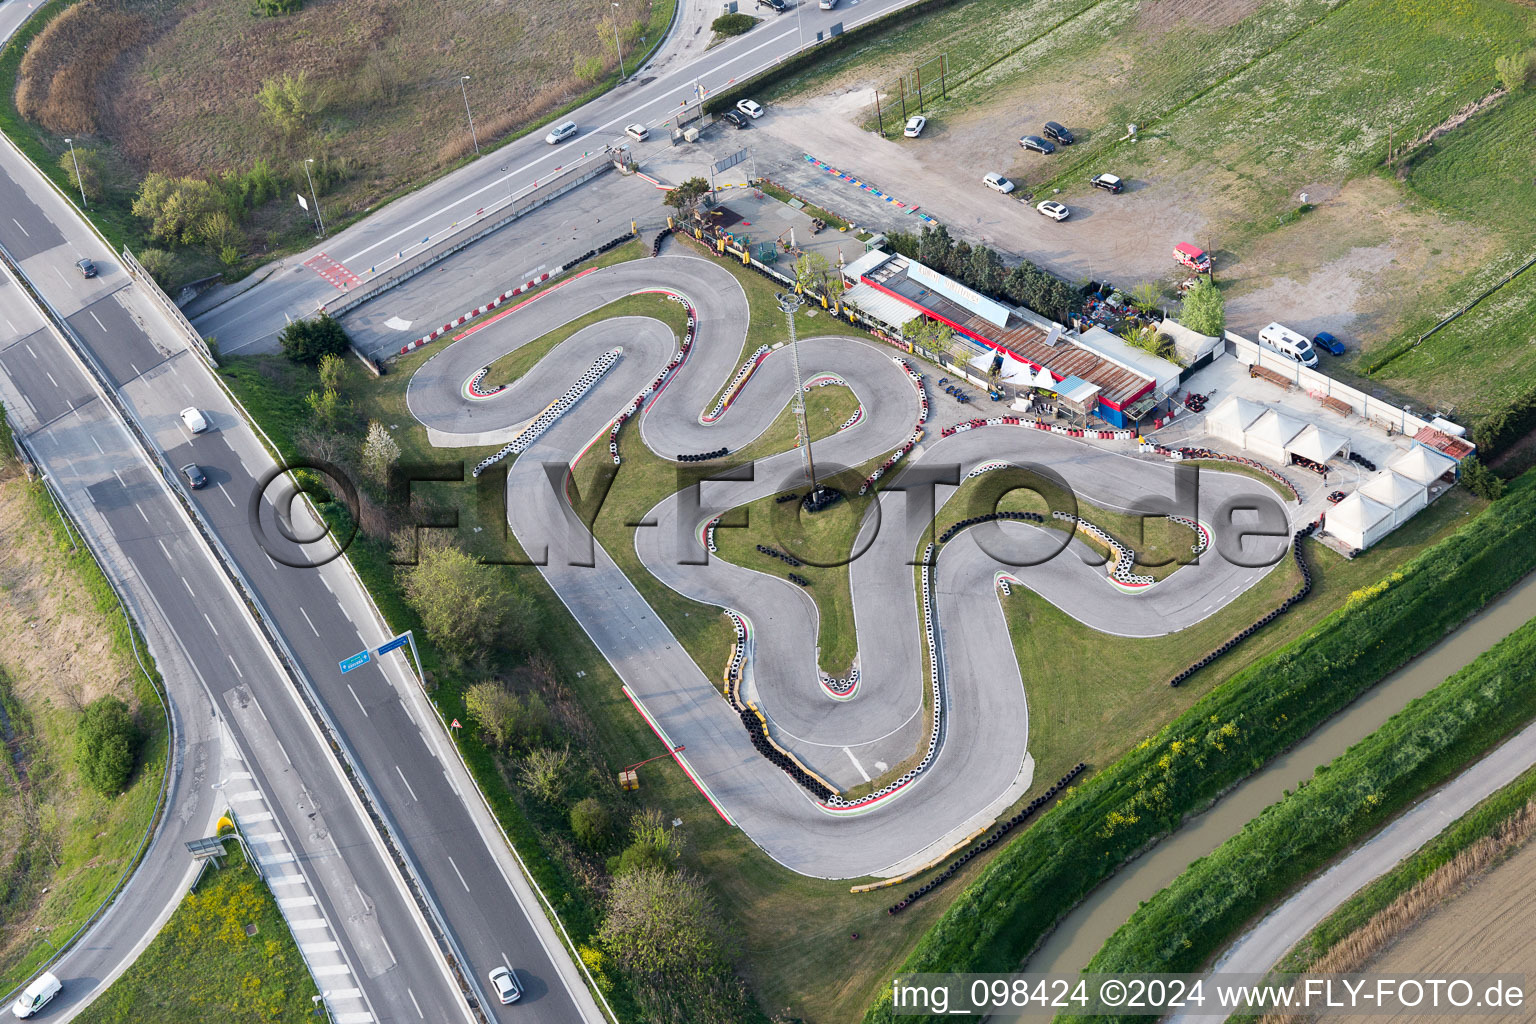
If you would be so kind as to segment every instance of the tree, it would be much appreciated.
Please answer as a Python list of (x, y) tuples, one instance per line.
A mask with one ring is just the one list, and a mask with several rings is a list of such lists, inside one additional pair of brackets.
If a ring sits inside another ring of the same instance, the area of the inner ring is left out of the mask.
[(114, 796), (124, 789), (132, 773), (140, 737), (127, 705), (117, 697), (103, 696), (87, 706), (75, 734), (77, 767), (88, 784), (104, 796)]
[(833, 276), (830, 265), (824, 255), (814, 251), (806, 251), (794, 262), (794, 271), (796, 279), (804, 290), (825, 291), (829, 276)]
[(151, 236), (171, 245), (193, 244), (205, 237), (206, 218), (223, 210), (223, 197), (208, 181), (191, 177), (173, 178), (157, 172), (152, 172), (145, 177), (132, 207), (134, 215), (149, 222)]
[(598, 798), (590, 796), (577, 802), (572, 808), (570, 814), (570, 822), (572, 830), (578, 840), (586, 847), (596, 850), (606, 846), (611, 836), (613, 822), (611, 814), (606, 806)]
[(168, 287), (172, 277), (174, 262), (174, 256), (166, 250), (157, 248), (147, 248), (136, 253), (140, 266), (163, 288)]
[(345, 352), (350, 344), (350, 339), (341, 325), (327, 314), (322, 312), (318, 317), (292, 321), (283, 328), (279, 335), (279, 341), (285, 355), (293, 362), (316, 364), (326, 355), (339, 355)]
[(264, 115), (283, 139), (290, 139), (306, 129), (311, 119), (320, 112), (321, 106), (318, 91), (310, 81), (306, 71), (301, 70), (297, 74), (285, 73), (281, 77), (264, 80), (257, 94), (257, 99)]
[[(390, 470), (398, 460), (401, 453), (400, 447), (383, 424), (377, 421), (370, 421), (362, 451), (363, 468), (376, 483), (383, 485), (388, 482)], [(334, 388), (328, 388), (327, 393), (332, 394), (336, 393)]]
[(65, 172), (72, 190), (76, 192), (83, 190), (88, 199), (98, 199), (102, 193), (102, 182), (104, 170), (104, 164), (99, 151), (93, 148), (77, 147), (71, 151), (67, 150), (60, 156), (57, 165)]
[(312, 391), (305, 397), (305, 402), (315, 423), (327, 431), (336, 431), (344, 413), (343, 404), (337, 391), (331, 388), (326, 388), (320, 391)]
[(1161, 288), (1154, 282), (1142, 282), (1134, 287), (1130, 293), (1130, 299), (1133, 306), (1143, 313), (1150, 313), (1162, 305), (1163, 295)]
[(1523, 89), (1530, 81), (1533, 69), (1536, 64), (1536, 54), (1529, 52), (1502, 55), (1496, 58), (1495, 63), (1496, 74), (1501, 84), (1508, 92), (1513, 93)]
[(1185, 295), (1179, 320), (1183, 325), (1203, 335), (1221, 338), (1224, 332), (1224, 297), (1208, 276), (1203, 276)]
[(918, 241), (918, 262), (937, 270), (943, 271), (948, 265), (951, 252), (954, 247), (953, 240), (942, 223), (936, 226), (924, 226)]
[(547, 734), (549, 726), (549, 711), (542, 698), (536, 693), (525, 697), (514, 694), (498, 682), (484, 681), (471, 685), (465, 692), (466, 709), (491, 736), (495, 745), (503, 749), (515, 746), (527, 746), (541, 739)]
[(1462, 460), (1460, 467), (1460, 479), (1474, 495), (1492, 501), (1501, 497), (1505, 489), (1505, 481), (1491, 470), (1476, 457), (1472, 456)]
[(570, 761), (569, 751), (543, 748), (532, 751), (524, 760), (519, 771), (519, 776), (524, 786), (538, 799), (549, 804), (557, 804), (563, 800), (568, 790)]
[(317, 366), (319, 378), (323, 387), (340, 391), (344, 382), (346, 373), (346, 362), (337, 354), (326, 354), (321, 357)]
[(700, 177), (695, 177), (684, 181), (674, 188), (666, 192), (663, 204), (678, 210), (681, 218), (685, 220), (691, 218), (702, 198), (710, 192), (709, 182)]
[(1001, 258), (996, 251), (986, 246), (978, 246), (972, 250), (969, 272), (969, 280), (972, 286), (985, 294), (994, 296), (1001, 295), (1007, 272)]
[(496, 646), (513, 651), (525, 649), (537, 635), (541, 617), (540, 606), (499, 569), (484, 565), (445, 538), (430, 535), (422, 544), (417, 564), (400, 568), (406, 600), (419, 614), (429, 635), (456, 661), (478, 660)]
[(573, 72), (579, 80), (590, 82), (595, 81), (602, 77), (605, 67), (605, 59), (600, 56), (583, 57), (578, 55), (573, 60)]
[(648, 1019), (660, 1022), (694, 1022), (701, 1024), (740, 1020), (746, 1005), (740, 985), (730, 974), (728, 937), (712, 899), (699, 878), (688, 872), (668, 872), (648, 867), (619, 876), (610, 889), (599, 939), (607, 952), (636, 980), (636, 995)]

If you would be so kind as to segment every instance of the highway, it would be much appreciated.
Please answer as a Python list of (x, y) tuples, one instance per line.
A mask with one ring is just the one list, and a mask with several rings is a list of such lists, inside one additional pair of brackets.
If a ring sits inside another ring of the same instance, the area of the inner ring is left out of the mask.
[[(847, 30), (914, 0), (841, 0), (835, 10), (821, 10), (813, 0), (795, 0), (792, 9), (778, 16), (765, 9), (754, 12), (763, 19), (751, 31), (722, 43), (658, 76), (650, 74), (647, 65), (622, 85), (565, 116), (579, 124), (579, 136), (554, 147), (545, 143), (542, 129), (493, 151), (412, 193), (405, 195), (304, 251), (257, 271), (245, 282), (218, 288), (198, 304), (207, 311), (193, 320), (202, 335), (216, 337), (222, 352), (275, 350), (275, 335), (287, 323), (285, 315), (298, 318), (311, 314), (319, 304), (340, 295), (336, 287), (302, 264), (323, 252), (366, 280), (369, 268), (393, 257), (399, 250), (473, 216), (477, 210), (522, 192), (583, 153), (625, 140), (624, 127), (637, 121), (653, 127), (669, 120), (702, 89), (706, 97), (794, 53), (840, 22)], [(507, 267), (509, 278), (524, 267)]]
[[(317, 859), (297, 858), (316, 872), (315, 885), (366, 1006), (348, 1021), (454, 1019), (468, 1014), (412, 901), (284, 675), (257, 667), (272, 662), (264, 641), (239, 627), (242, 603), (219, 579), (163, 483), (161, 469), (195, 461), (208, 471), (210, 485), (191, 495), (208, 529), (232, 555), (279, 637), (308, 679), (399, 846), (414, 865), (422, 892), (440, 908), (472, 981), (483, 988), (487, 972), (505, 962), (517, 969), (541, 1021), (597, 1021), (602, 1017), (414, 679), (397, 653), (341, 678), (337, 661), (388, 637), (345, 559), (316, 570), (290, 568), (270, 559), (250, 527), (246, 505), (274, 465), (264, 446), (181, 336), (60, 197), (8, 145), (0, 148), (0, 236), (38, 289), (78, 333), (153, 440), (162, 466), (151, 466), (121, 437), (110, 447), (112, 419), (72, 354), (50, 335), (29, 329), (27, 307), (17, 287), (5, 288), (0, 308), (8, 334), (0, 363), (12, 397), (51, 476), (99, 514), (102, 531), (126, 550), (125, 574), (144, 588), (144, 606), (158, 605), (237, 740), (293, 851), (320, 842), (347, 870), (328, 880)], [(114, 915), (113, 943), (93, 942), (95, 957), (113, 947), (126, 956), (143, 937), (146, 920)], [(264, 749), (242, 729), (234, 697), (253, 699), (276, 739)], [(318, 809), (283, 803), (279, 775), (294, 768)], [(195, 437), (186, 433), (176, 412), (189, 404), (207, 411), (214, 429)], [(66, 985), (107, 973), (65, 960)], [(86, 282), (72, 265), (84, 253), (96, 260), (102, 274)], [(179, 876), (157, 880), (164, 901), (180, 898)], [(101, 427), (78, 430), (89, 416)], [(358, 882), (346, 893), (345, 872)]]

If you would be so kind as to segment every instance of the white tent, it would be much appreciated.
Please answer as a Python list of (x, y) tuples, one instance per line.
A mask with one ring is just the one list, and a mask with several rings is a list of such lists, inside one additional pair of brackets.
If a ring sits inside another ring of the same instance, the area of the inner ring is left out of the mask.
[(1304, 423), (1284, 415), (1272, 408), (1267, 411), (1246, 430), (1245, 435), (1246, 447), (1260, 457), (1278, 465), (1288, 464), (1288, 444), (1304, 429)]
[(1390, 509), (1392, 513), (1392, 523), (1394, 527), (1405, 522), (1427, 503), (1426, 487), (1388, 470), (1380, 473), (1359, 488), (1359, 493)]
[(1320, 464), (1326, 463), (1331, 458), (1341, 455), (1347, 456), (1350, 444), (1348, 437), (1330, 432), (1313, 424), (1307, 426), (1289, 442), (1287, 446), (1290, 452)]
[(1214, 438), (1222, 440), (1241, 448), (1246, 447), (1246, 430), (1266, 411), (1263, 405), (1233, 395), (1218, 403), (1206, 416), (1204, 427), (1207, 434)]
[(1393, 529), (1393, 510), (1357, 492), (1348, 496), (1326, 514), (1325, 527), (1327, 532), (1338, 538), (1351, 548), (1362, 550), (1368, 548)]
[(1390, 459), (1387, 464), (1388, 469), (1414, 482), (1424, 489), (1427, 495), (1430, 486), (1448, 471), (1454, 470), (1457, 462), (1449, 457), (1421, 445), (1416, 445)]

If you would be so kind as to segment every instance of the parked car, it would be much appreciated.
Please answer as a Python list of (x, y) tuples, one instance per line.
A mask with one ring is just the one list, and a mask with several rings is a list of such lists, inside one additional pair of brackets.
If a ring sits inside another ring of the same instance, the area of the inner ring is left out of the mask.
[(545, 143), (553, 145), (562, 142), (575, 136), (578, 131), (578, 125), (573, 121), (567, 121), (553, 128), (545, 137)]
[(88, 258), (82, 258), (75, 264), (85, 279), (95, 278), (98, 273), (97, 268), (93, 261)]
[(23, 991), (12, 1005), (12, 1011), (15, 1017), (24, 1019), (33, 1016), (57, 995), (63, 987), (59, 979), (51, 973), (45, 972)]
[(196, 434), (206, 431), (209, 425), (202, 412), (195, 407), (187, 407), (180, 412), (180, 418), (190, 433)]
[(1067, 146), (1071, 145), (1076, 141), (1073, 133), (1055, 121), (1047, 121), (1043, 127), (1043, 134), (1048, 138)]
[(514, 972), (504, 966), (492, 970), (489, 975), (489, 979), (501, 1004), (506, 1005), (518, 1001), (522, 995), (522, 990)]
[(906, 123), (903, 134), (908, 138), (918, 138), (921, 134), (926, 126), (926, 118), (920, 115), (911, 117)]
[(1035, 135), (1027, 135), (1019, 138), (1019, 145), (1023, 148), (1045, 154), (1049, 154), (1055, 152), (1055, 146), (1052, 142)]
[(823, 10), (832, 10), (837, 6), (838, 0), (819, 0), (819, 8)]
[(626, 126), (625, 132), (628, 136), (637, 141), (642, 141), (648, 137), (649, 130), (645, 125), (637, 123)]
[(742, 113), (753, 119), (757, 119), (763, 115), (764, 111), (761, 105), (750, 99), (741, 99), (736, 105), (737, 109)]
[(755, 6), (759, 8), (766, 7), (778, 13), (783, 13), (789, 8), (785, 0), (756, 0)]
[(1309, 368), (1317, 366), (1318, 358), (1316, 351), (1305, 336), (1291, 330), (1276, 322), (1272, 322), (1258, 332), (1258, 340), (1260, 345), (1300, 363)]
[(1122, 179), (1112, 174), (1098, 174), (1089, 181), (1092, 186), (1108, 191), (1113, 194), (1118, 194), (1123, 190), (1124, 184)]
[(1015, 190), (1015, 185), (1001, 173), (991, 172), (984, 176), (983, 183), (988, 187), (1002, 193), (1007, 194)]
[(1325, 351), (1334, 356), (1344, 356), (1346, 350), (1344, 344), (1329, 332), (1324, 331), (1315, 335), (1312, 340), (1314, 346)]
[(206, 475), (196, 463), (189, 463), (179, 468), (193, 490), (200, 489), (207, 485), (208, 480)]
[(1068, 218), (1070, 211), (1065, 205), (1053, 200), (1045, 200), (1036, 205), (1038, 212), (1058, 222)]
[(748, 120), (742, 115), (734, 110), (724, 110), (718, 116), (738, 129), (743, 129), (749, 126)]
[(1211, 261), (1209, 255), (1195, 245), (1188, 243), (1177, 243), (1173, 248), (1173, 256), (1177, 262), (1193, 270), (1197, 273), (1209, 273), (1211, 269)]

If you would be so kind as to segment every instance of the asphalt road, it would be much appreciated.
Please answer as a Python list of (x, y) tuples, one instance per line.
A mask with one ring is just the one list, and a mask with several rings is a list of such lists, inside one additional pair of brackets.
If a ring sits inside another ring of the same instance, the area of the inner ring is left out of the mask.
[[(258, 284), (225, 286), (198, 305), (207, 311), (193, 320), (204, 336), (217, 336), (223, 351), (274, 349), (276, 335), (289, 317), (303, 317), (337, 293), (337, 289), (302, 264), (321, 252), (358, 273), (409, 243), (470, 218), (477, 210), (523, 191), (582, 153), (625, 140), (624, 127), (637, 121), (654, 127), (671, 118), (700, 86), (707, 96), (794, 53), (840, 23), (847, 29), (912, 2), (908, 0), (843, 0), (835, 10), (825, 11), (809, 0), (797, 0), (791, 11), (778, 16), (764, 10), (762, 22), (748, 33), (726, 41), (685, 62), (656, 60), (657, 74), (644, 69), (620, 87), (565, 116), (582, 126), (577, 137), (556, 146), (545, 144), (541, 130), (495, 150), (415, 192), (403, 196), (311, 248), (257, 272)], [(666, 147), (667, 141), (653, 132), (653, 140), (641, 145)]]
[[(569, 547), (564, 504), (547, 482), (545, 465), (571, 462), (671, 359), (678, 341), (658, 321), (634, 316), (601, 322), (571, 336), (504, 392), (486, 401), (464, 398), (463, 383), (493, 359), (627, 293), (663, 287), (687, 296), (697, 311), (698, 333), (690, 356), (660, 394), (647, 402), (639, 427), (645, 444), (666, 458), (725, 446), (737, 451), (767, 428), (793, 393), (788, 351), (772, 352), (723, 418), (707, 425), (701, 418), (739, 364), (747, 319), (744, 293), (728, 271), (701, 257), (666, 255), (585, 273), (438, 354), (420, 367), (408, 388), (408, 407), (441, 445), (510, 437), (604, 352), (622, 347), (620, 362), (512, 465), (508, 473), (509, 521), (525, 552), (549, 554), (542, 572), (668, 739), (687, 748), (681, 759), (716, 805), (771, 855), (796, 871), (830, 878), (892, 873), (951, 843), (1016, 800), (1030, 784), (1025, 687), (1001, 615), (993, 577), (1003, 568), (1092, 628), (1147, 637), (1182, 629), (1212, 613), (1263, 576), (1274, 559), (1256, 569), (1232, 564), (1213, 551), (1143, 594), (1129, 596), (1110, 585), (1085, 546), (1033, 568), (1013, 568), (988, 552), (1018, 561), (1061, 537), (1024, 525), (969, 531), (947, 545), (937, 567), (937, 613), (947, 665), (946, 727), (940, 754), (929, 771), (895, 800), (857, 818), (831, 815), (781, 772), (750, 752), (739, 721), (710, 680), (725, 666), (697, 666), (599, 545), (588, 565), (586, 545)], [(905, 522), (906, 494), (893, 490), (880, 497), (879, 527), (866, 523), (869, 548), (851, 567), (863, 683), (854, 700), (835, 702), (816, 683), (816, 608), (802, 591), (785, 580), (706, 558), (696, 534), (702, 522), (727, 508), (779, 491), (798, 477), (799, 454), (792, 451), (756, 463), (754, 480), (702, 488), (697, 505), (673, 495), (649, 513), (657, 528), (636, 531), (636, 551), (659, 580), (688, 597), (739, 611), (752, 623), (755, 647), (748, 696), (758, 699), (781, 743), (841, 787), (852, 786), (911, 755), (928, 736), (922, 708), (925, 654), (911, 564), (923, 521)], [(935, 440), (939, 427), (989, 411), (936, 398), (926, 440), (911, 456), (912, 471), (942, 467), (950, 480), (993, 458), (1046, 464), (1064, 476), (1084, 498), (1123, 508), (1133, 496), (1174, 494), (1171, 465), (1035, 430), (995, 427)], [(808, 338), (801, 347), (803, 370), (841, 375), (865, 404), (864, 421), (816, 445), (818, 462), (855, 466), (902, 443), (919, 414), (915, 390), (887, 347), (845, 338)], [(1229, 497), (1270, 494), (1260, 483), (1234, 474), (1202, 474), (1196, 513), (1209, 522)], [(956, 490), (940, 487), (940, 506)]]
[[(509, 962), (529, 990), (520, 1009), (552, 1022), (598, 1020), (600, 1015), (430, 708), (398, 652), (341, 678), (337, 661), (388, 637), (369, 600), (343, 559), (317, 569), (295, 569), (271, 560), (253, 530), (248, 511), (258, 484), (274, 468), (266, 451), (203, 364), (54, 192), (8, 147), (0, 149), (0, 243), (15, 247), (27, 274), (80, 335), (148, 431), (166, 468), (197, 461), (209, 473), (209, 487), (192, 495), (206, 522), (232, 555), (306, 675), (430, 898), (440, 907), (470, 975), (482, 986), (489, 970)], [(348, 1022), (458, 1018), (467, 1012), (400, 881), (284, 675), (255, 667), (273, 664), (263, 642), (239, 623), (243, 604), (220, 579), (153, 468), (125, 441), (112, 448), (102, 430), (79, 431), (93, 389), (64, 345), (30, 327), (20, 290), (7, 286), (0, 309), (11, 332), (0, 352), (19, 406), (35, 417), (29, 433), (61, 485), (85, 490), (82, 505), (98, 512), (103, 536), (126, 550), (125, 576), (144, 589), (143, 605), (158, 607), (235, 737), (290, 849), (305, 866), (345, 959), (363, 1007)], [(110, 916), (114, 931), (92, 942), (92, 963), (130, 959), (156, 914)], [(176, 412), (189, 404), (203, 409), (214, 427), (196, 438), (186, 432)], [(164, 907), (179, 899), (181, 875), (133, 880), (151, 886)], [(241, 715), (255, 703), (275, 742), (260, 745), (243, 728)], [(91, 989), (71, 983), (111, 972), (66, 962), (66, 983), (88, 996)], [(81, 252), (90, 252), (102, 275), (87, 282), (71, 266)], [(283, 772), (299, 771), (304, 804), (284, 799)], [(270, 492), (259, 505), (269, 538), (277, 494)], [(322, 870), (325, 850), (346, 870)], [(96, 405), (97, 423), (111, 424), (106, 408)]]

